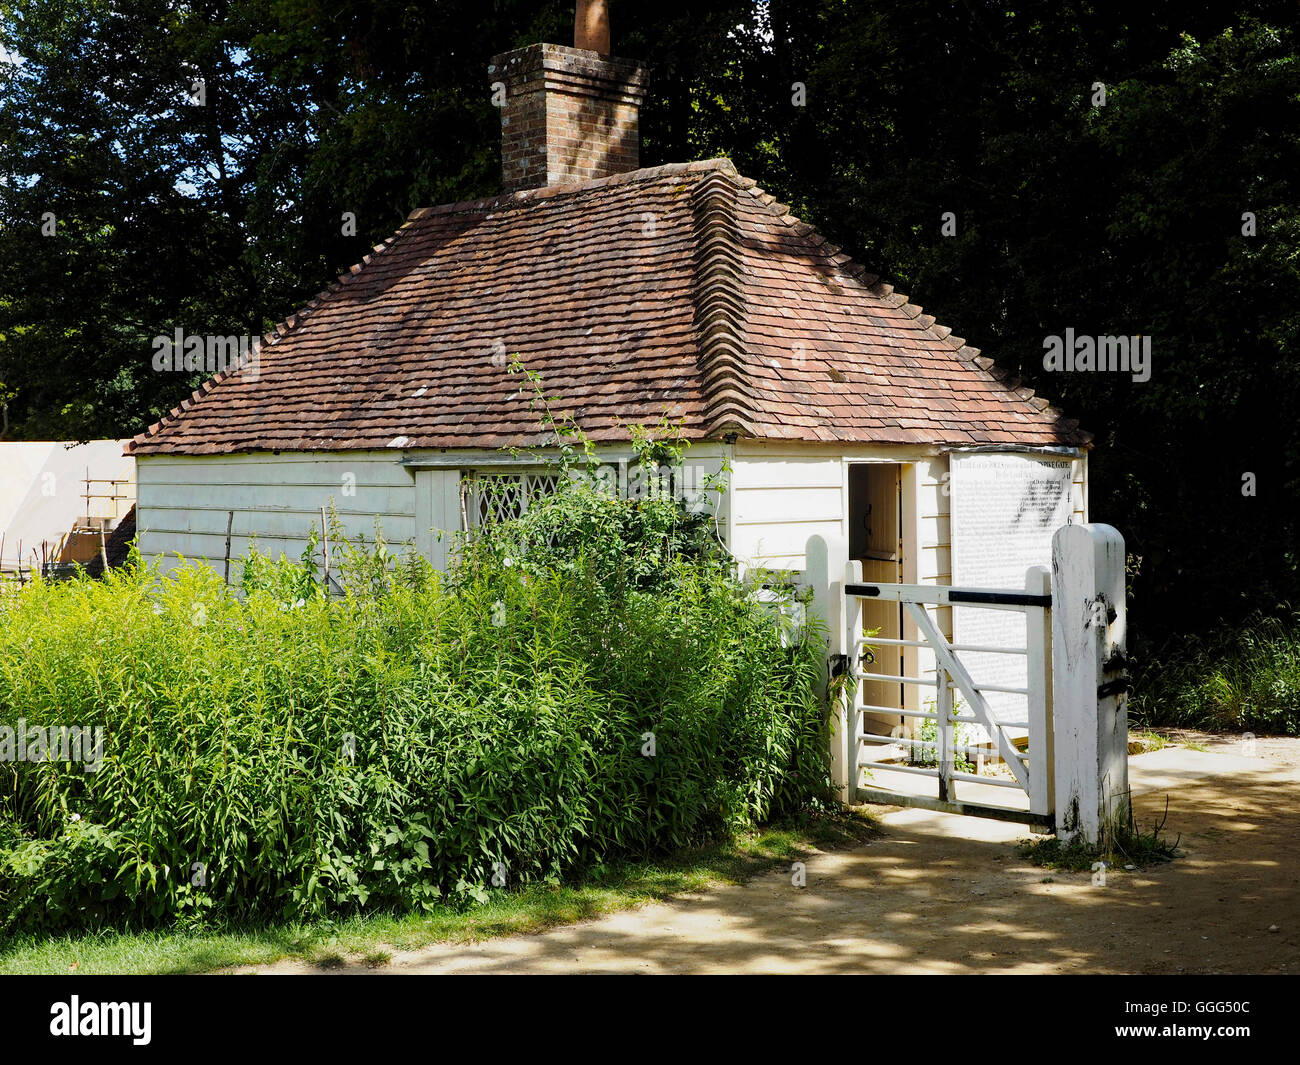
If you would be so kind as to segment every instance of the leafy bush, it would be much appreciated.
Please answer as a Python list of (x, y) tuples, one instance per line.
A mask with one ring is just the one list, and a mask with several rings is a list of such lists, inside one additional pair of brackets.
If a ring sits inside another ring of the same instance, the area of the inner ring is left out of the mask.
[(1134, 718), (1149, 726), (1167, 725), (1229, 730), (1251, 730), (1269, 734), (1300, 735), (1300, 614), (1288, 621), (1260, 615), (1215, 638), (1186, 638), (1171, 644), (1142, 669), (1129, 710)]
[(99, 924), (118, 892), (117, 875), (122, 840), (121, 835), (72, 815), (61, 833), (50, 839), (24, 839), (14, 824), (7, 826), (10, 846), (0, 852), (0, 900), (11, 920), (25, 913), (28, 926), (56, 928), (66, 924)]
[[(461, 543), (447, 578), (414, 556), (394, 557), (382, 541), (343, 552), (345, 595), (325, 597), (311, 565), (249, 556), (239, 595), (207, 566), (186, 566), (167, 573), (139, 561), (101, 581), (40, 582), (0, 599), (0, 724), (102, 727), (105, 754), (98, 773), (74, 762), (0, 762), (0, 930), (163, 922), (198, 913), (237, 919), (428, 908), (440, 900), (466, 903), (503, 884), (559, 878), (592, 862), (663, 851), (820, 802), (829, 795), (826, 714), (815, 693), (821, 643), (780, 627), (671, 500), (598, 501), (589, 485), (570, 483), (524, 517)], [(556, 546), (550, 532), (581, 518), (583, 535)]]

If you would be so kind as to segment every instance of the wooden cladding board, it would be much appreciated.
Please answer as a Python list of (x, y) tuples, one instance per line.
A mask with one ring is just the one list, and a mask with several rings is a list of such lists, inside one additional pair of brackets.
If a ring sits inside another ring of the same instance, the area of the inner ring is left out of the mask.
[(738, 448), (733, 461), (731, 484), (733, 551), (746, 565), (781, 569), (802, 570), (805, 565), (804, 550), (809, 537), (816, 534), (840, 536), (844, 526), (844, 494), (841, 455), (838, 450), (791, 452), (758, 451), (748, 454)]
[(296, 558), (304, 551), (312, 525), (319, 527), (321, 507), (333, 504), (349, 537), (373, 540), (377, 519), (388, 542), (397, 544), (416, 539), (414, 476), (401, 465), (401, 452), (362, 452), (280, 452), (205, 457), (141, 456), (138, 462), (138, 524), (141, 552), (147, 557), (163, 555), (167, 566), (179, 564), (175, 556), (219, 562), (224, 558), (226, 530), (230, 512), (234, 511), (230, 549), (233, 560), (245, 556), (254, 538), (261, 553)]

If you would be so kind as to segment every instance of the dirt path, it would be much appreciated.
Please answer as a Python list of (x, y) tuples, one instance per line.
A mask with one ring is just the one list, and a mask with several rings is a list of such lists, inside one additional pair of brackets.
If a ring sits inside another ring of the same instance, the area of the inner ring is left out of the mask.
[[(1169, 748), (1130, 759), (1138, 821), (1145, 826), (1169, 804), (1168, 831), (1182, 837), (1183, 859), (1144, 871), (1111, 871), (1104, 886), (1093, 886), (1090, 874), (1048, 873), (1018, 857), (1013, 843), (1027, 834), (1022, 827), (980, 819), (895, 809), (881, 815), (886, 834), (863, 848), (808, 858), (806, 888), (793, 887), (789, 870), (776, 871), (740, 885), (538, 934), (398, 954), (387, 967), (330, 970), (389, 973), (771, 973), (1300, 973), (1300, 770), (1292, 761)], [(308, 965), (284, 963), (261, 971), (309, 972)]]
[(1161, 734), (1178, 745), (1197, 750), (1205, 750), (1211, 753), (1241, 755), (1277, 762), (1300, 769), (1300, 739), (1289, 737), (1252, 736), (1248, 733), (1210, 733), (1189, 729), (1161, 729)]

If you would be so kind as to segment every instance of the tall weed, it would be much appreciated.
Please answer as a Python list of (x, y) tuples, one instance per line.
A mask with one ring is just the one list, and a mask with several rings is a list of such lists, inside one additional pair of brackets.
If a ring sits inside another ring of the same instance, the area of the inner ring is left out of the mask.
[[(181, 919), (303, 917), (472, 901), (499, 887), (566, 876), (586, 864), (673, 848), (829, 798), (827, 721), (816, 691), (821, 641), (784, 635), (693, 518), (670, 500), (608, 501), (572, 477), (552, 501), (459, 544), (448, 576), (377, 541), (342, 549), (343, 595), (324, 595), (313, 556), (295, 563), (250, 553), (237, 591), (206, 565), (163, 571), (138, 559), (104, 579), (31, 584), (0, 599), (0, 725), (102, 727), (105, 754), (98, 773), (67, 761), (0, 761), (0, 930), (148, 924)], [(578, 521), (581, 535), (555, 538)]]

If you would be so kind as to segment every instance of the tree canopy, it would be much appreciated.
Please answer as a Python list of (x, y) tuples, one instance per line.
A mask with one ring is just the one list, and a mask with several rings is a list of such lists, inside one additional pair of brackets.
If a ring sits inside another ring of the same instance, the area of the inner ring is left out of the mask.
[[(1135, 610), (1152, 634), (1300, 601), (1295, 503), (1300, 485), (1296, 374), (1300, 305), (1300, 63), (1293, 3), (1165, 0), (1139, 5), (1000, 0), (779, 0), (700, 3), (613, 4), (615, 52), (647, 61), (654, 75), (642, 122), (645, 165), (725, 155), (809, 222), (1094, 432), (1091, 513), (1123, 529), (1134, 557)], [(499, 127), (485, 68), (490, 55), (536, 40), (570, 41), (573, 5), (559, 0), (197, 0), (0, 0), (0, 439), (131, 436), (190, 393), (202, 376), (153, 372), (151, 338), (185, 332), (257, 335), (294, 310), (396, 228), (411, 209), (497, 191)], [(1043, 368), (1044, 338), (1065, 332), (1150, 337), (1151, 380), (1113, 373), (1051, 373)]]

